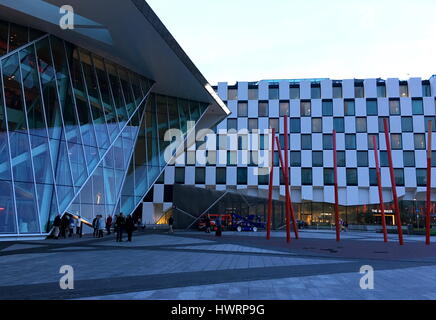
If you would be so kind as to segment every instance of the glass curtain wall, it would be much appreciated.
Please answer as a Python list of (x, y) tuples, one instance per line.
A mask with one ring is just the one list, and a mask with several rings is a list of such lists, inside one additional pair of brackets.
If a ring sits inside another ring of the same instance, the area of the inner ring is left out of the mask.
[[(10, 24), (0, 23), (0, 80), (0, 234), (37, 234), (49, 231), (50, 225), (57, 213), (63, 213), (79, 193), (89, 181), (101, 192), (110, 192), (102, 189), (102, 181), (108, 181), (116, 176), (117, 165), (115, 155), (124, 157), (123, 164), (118, 166), (119, 170), (127, 163), (136, 138), (142, 112), (141, 105), (153, 82), (90, 52), (57, 38)], [(111, 201), (113, 206), (116, 201), (114, 197)], [(5, 38), (5, 29), (9, 34)], [(38, 38), (36, 42), (28, 42)]]

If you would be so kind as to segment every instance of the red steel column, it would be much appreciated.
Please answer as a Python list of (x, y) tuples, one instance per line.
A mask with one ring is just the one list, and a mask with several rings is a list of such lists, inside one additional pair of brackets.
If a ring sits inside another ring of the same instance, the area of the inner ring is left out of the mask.
[(269, 183), (269, 200), (268, 205), (267, 226), (267, 240), (270, 240), (271, 232), (271, 227), (272, 213), (273, 203), (272, 199), (273, 183), (274, 160), (275, 142), (275, 128), (272, 129), (271, 150), (271, 155)]
[[(285, 181), (286, 208), (286, 214), (288, 217), (288, 209), (291, 208), (292, 208), (292, 204), (290, 196), (289, 188), (287, 187), (288, 185), (288, 179), (286, 175), (286, 171), (284, 162), (283, 157), (281, 153), (282, 149), (281, 150), (281, 145), (279, 141), (278, 137), (276, 137), (276, 141), (277, 147), (279, 151), (279, 155), (280, 165)], [(289, 237), (287, 237), (287, 241), (290, 242), (290, 231), (289, 233)]]
[[(299, 237), (298, 233), (298, 229), (292, 204), (291, 196), (290, 191), (290, 179), (289, 174), (288, 145), (288, 139), (289, 135), (288, 126), (288, 115), (284, 115), (284, 145), (285, 157), (286, 179), (285, 177), (286, 184), (286, 188), (288, 195), (288, 203), (290, 215), (290, 217), (292, 220), (295, 236), (297, 240)], [(289, 226), (289, 235), (290, 233), (290, 221), (289, 219), (287, 223)]]
[(385, 215), (385, 211), (384, 204), (382, 188), (381, 179), (381, 175), (379, 162), (377, 141), (376, 136), (373, 136), (373, 141), (374, 151), (376, 170), (377, 179), (379, 196), (380, 202), (380, 206), (382, 222), (382, 226), (384, 237), (384, 242), (388, 242), (387, 231)]
[(431, 210), (431, 179), (432, 157), (432, 122), (430, 119), (428, 122), (428, 136), (427, 167), (427, 187), (426, 202), (427, 200), (426, 207), (426, 244), (430, 246), (430, 232)]
[(384, 119), (385, 138), (386, 142), (390, 172), (391, 183), (393, 196), (395, 211), (396, 222), (397, 224), (397, 228), (400, 246), (404, 244), (403, 237), (402, 226), (399, 207), (396, 185), (394, 170), (393, 166), (392, 153), (389, 134), (388, 131), (388, 124), (387, 119)]
[(340, 242), (340, 229), (341, 227), (339, 221), (339, 206), (338, 185), (337, 164), (337, 151), (336, 134), (336, 130), (333, 130), (333, 151), (334, 173), (334, 182), (335, 204), (335, 215), (336, 237), (336, 241)]

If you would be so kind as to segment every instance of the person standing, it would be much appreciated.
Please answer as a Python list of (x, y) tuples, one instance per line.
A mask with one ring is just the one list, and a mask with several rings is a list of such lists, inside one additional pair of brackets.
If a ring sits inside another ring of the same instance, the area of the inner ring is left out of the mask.
[(70, 220), (67, 214), (65, 214), (62, 216), (61, 223), (61, 229), (60, 227), (61, 233), (60, 231), (61, 237), (66, 238), (67, 236), (67, 231), (69, 228), (69, 222)]
[(69, 233), (68, 237), (72, 237), (73, 236), (75, 223), (74, 219), (71, 215), (69, 218)]
[(99, 215), (98, 224), (98, 238), (103, 238), (103, 234), (105, 227), (105, 220), (102, 215)]
[(112, 220), (112, 216), (110, 215), (109, 215), (106, 220), (106, 230), (108, 235), (112, 234), (111, 233)]
[(173, 216), (171, 216), (168, 221), (169, 227), (169, 233), (172, 233), (170, 234), (174, 233), (173, 227), (174, 221), (174, 220)]
[(206, 225), (206, 233), (210, 233), (211, 223), (211, 221), (209, 215), (206, 215), (205, 223)]
[(98, 216), (97, 216), (93, 219), (92, 224), (92, 226), (94, 230), (93, 235), (93, 237), (97, 237), (98, 233), (98, 225), (97, 227), (98, 220)]
[(117, 230), (117, 234), (116, 241), (119, 242), (123, 242), (122, 237), (125, 225), (125, 219), (123, 213), (120, 213), (117, 218), (116, 222)]
[(134, 223), (133, 219), (131, 215), (128, 215), (126, 219), (125, 225), (125, 229), (127, 233), (128, 237), (128, 241), (131, 242), (132, 240), (132, 234), (134, 230)]
[(76, 221), (76, 234), (79, 235), (80, 239), (82, 236), (82, 223), (80, 215), (79, 215), (77, 220)]
[(54, 239), (59, 239), (60, 228), (61, 224), (61, 218), (59, 213), (55, 218), (53, 224), (54, 229), (53, 233)]

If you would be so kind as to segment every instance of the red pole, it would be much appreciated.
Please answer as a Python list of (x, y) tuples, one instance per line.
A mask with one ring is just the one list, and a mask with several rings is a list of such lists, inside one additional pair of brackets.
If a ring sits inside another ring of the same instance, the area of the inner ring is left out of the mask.
[(426, 207), (426, 244), (430, 246), (430, 232), (431, 210), (431, 178), (432, 156), (432, 122), (430, 119), (428, 122), (428, 139), (427, 166), (427, 192), (426, 196), (427, 200)]
[(267, 240), (270, 240), (271, 232), (272, 209), (273, 205), (272, 197), (273, 185), (273, 178), (274, 160), (275, 140), (275, 128), (272, 128), (271, 151), (271, 160), (269, 182), (269, 200), (268, 205), (267, 226)]
[[(288, 179), (286, 175), (286, 169), (283, 158), (281, 152), (281, 146), (278, 137), (276, 137), (276, 141), (277, 147), (279, 151), (279, 156), (280, 164), (283, 176), (284, 176), (285, 181), (286, 203), (286, 212), (288, 217), (288, 209), (291, 208), (292, 208), (292, 204), (290, 196), (290, 194), (288, 186)], [(289, 237), (287, 241), (290, 242), (290, 234), (289, 232)]]
[(385, 211), (384, 204), (382, 188), (381, 179), (381, 175), (379, 161), (378, 152), (377, 147), (378, 149), (377, 143), (376, 136), (373, 136), (374, 155), (375, 157), (376, 172), (378, 185), (378, 189), (380, 202), (380, 206), (382, 221), (382, 225), (384, 237), (384, 242), (388, 242), (387, 231), (385, 215)]
[(336, 236), (336, 241), (339, 242), (340, 240), (340, 226), (341, 228), (339, 221), (339, 206), (338, 185), (337, 164), (337, 153), (336, 134), (336, 130), (333, 130), (333, 148), (334, 168), (334, 183), (335, 203), (335, 216)]
[(290, 181), (289, 172), (288, 149), (288, 139), (289, 135), (288, 126), (288, 115), (284, 115), (284, 144), (285, 158), (286, 178), (285, 180), (286, 184), (286, 188), (288, 196), (288, 200), (287, 204), (289, 208), (290, 216), (288, 214), (287, 219), (287, 224), (289, 227), (289, 235), (290, 233), (290, 218), (292, 219), (293, 226), (296, 240), (297, 239), (299, 239), (298, 230), (298, 229), (292, 204), (292, 202), (290, 192)]
[(385, 138), (386, 142), (390, 172), (391, 183), (393, 196), (395, 212), (399, 241), (400, 245), (403, 245), (404, 243), (403, 239), (402, 226), (399, 207), (398, 198), (396, 188), (396, 184), (394, 170), (393, 166), (392, 153), (389, 134), (388, 131), (388, 124), (387, 119), (384, 119)]

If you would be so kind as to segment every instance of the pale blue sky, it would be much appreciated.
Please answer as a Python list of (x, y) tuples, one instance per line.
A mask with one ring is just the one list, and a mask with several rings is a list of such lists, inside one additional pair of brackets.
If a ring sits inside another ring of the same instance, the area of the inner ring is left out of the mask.
[(254, 81), (264, 79), (318, 78), (325, 77), (335, 79), (354, 78), (397, 77), (405, 79), (411, 77), (427, 78), (436, 73), (436, 0), (246, 0), (147, 0), (150, 5), (210, 83), (215, 84), (219, 81)]

